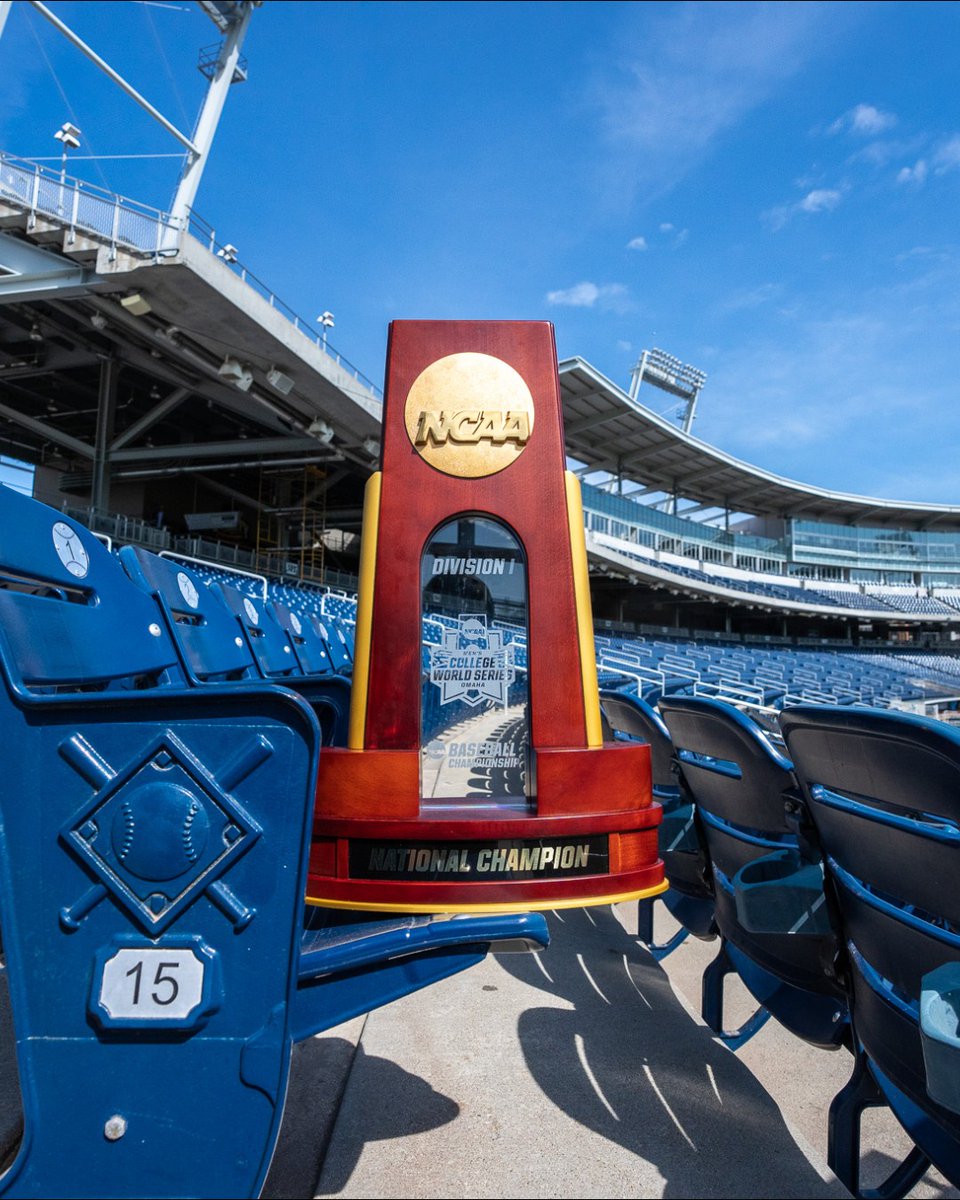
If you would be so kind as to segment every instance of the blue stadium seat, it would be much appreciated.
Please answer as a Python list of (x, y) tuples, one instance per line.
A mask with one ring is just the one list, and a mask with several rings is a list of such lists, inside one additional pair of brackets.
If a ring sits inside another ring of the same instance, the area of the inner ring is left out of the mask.
[(717, 931), (714, 916), (714, 897), (708, 860), (692, 799), (682, 791), (673, 761), (673, 747), (667, 727), (656, 711), (639, 698), (605, 690), (601, 694), (601, 711), (611, 731), (611, 737), (645, 742), (650, 746), (654, 797), (663, 807), (663, 817), (659, 830), (659, 848), (670, 888), (660, 899), (682, 929), (662, 945), (655, 944), (653, 930), (655, 899), (640, 900), (638, 910), (639, 936), (657, 960), (663, 958), (681, 944), (688, 933), (704, 939), (716, 938)]
[(197, 685), (220, 681), (252, 680), (259, 677), (253, 657), (231, 614), (197, 573), (187, 565), (162, 558), (138, 547), (128, 546), (119, 550), (119, 559), (128, 576), (145, 592), (154, 597), (162, 613), (167, 631), (174, 640), (184, 675), (190, 683)]
[(262, 678), (279, 682), (293, 680), (302, 673), (297, 656), (290, 641), (266, 601), (246, 595), (232, 585), (216, 582), (211, 585), (210, 590), (234, 616), (242, 632)]
[(842, 913), (858, 1069), (831, 1109), (831, 1167), (855, 1195), (859, 1186), (859, 1120), (863, 1108), (886, 1102), (919, 1148), (900, 1168), (893, 1185), (901, 1195), (931, 1160), (955, 1186), (960, 1185), (960, 1047), (957, 1037), (960, 990), (960, 733), (942, 723), (911, 715), (799, 705), (781, 715), (782, 727)]
[(308, 614), (308, 620), (326, 647), (336, 673), (345, 676), (353, 675), (353, 639), (338, 616)]
[(217, 583), (208, 586), (190, 567), (136, 547), (123, 547), (118, 556), (130, 579), (156, 599), (165, 625), (176, 646), (184, 676), (195, 686), (219, 685), (227, 681), (248, 684), (267, 679), (302, 692), (314, 706), (321, 722), (324, 744), (345, 744), (349, 707), (349, 683), (333, 676), (304, 675), (290, 642), (274, 614), (263, 601), (244, 595), (230, 586)]
[(269, 605), (277, 622), (285, 633), (298, 661), (302, 673), (306, 676), (327, 676), (335, 673), (328, 649), (312, 621), (305, 615), (294, 611), (281, 601), (274, 599)]
[(825, 970), (835, 953), (836, 938), (828, 918), (821, 865), (790, 814), (799, 797), (791, 763), (770, 744), (756, 724), (730, 704), (706, 698), (663, 697), (660, 707), (674, 744), (683, 779), (695, 801), (710, 856), (716, 903), (715, 917), (722, 939), (720, 952), (704, 976), (704, 1020), (718, 1032), (722, 1031), (724, 977), (735, 969), (758, 1002), (796, 1035), (823, 1048), (835, 1048), (849, 1041), (846, 995), (840, 983)]

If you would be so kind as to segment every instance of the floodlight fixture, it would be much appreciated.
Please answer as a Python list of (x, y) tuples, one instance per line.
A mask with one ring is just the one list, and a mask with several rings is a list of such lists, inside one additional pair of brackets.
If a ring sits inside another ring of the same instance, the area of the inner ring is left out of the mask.
[(268, 383), (277, 391), (283, 395), (289, 395), (295, 385), (294, 379), (275, 366), (271, 366), (266, 375)]
[(686, 402), (686, 406), (682, 421), (683, 432), (689, 432), (694, 420), (699, 393), (706, 381), (706, 373), (657, 348), (642, 351), (641, 356), (631, 373), (630, 398), (636, 400), (643, 380)]
[(230, 383), (242, 392), (248, 391), (253, 382), (253, 376), (251, 370), (234, 358), (228, 356), (223, 361), (217, 371), (218, 376)]
[(81, 130), (70, 122), (65, 122), (54, 134), (55, 139), (61, 142), (63, 146), (63, 152), (65, 157), (68, 149), (79, 149), (80, 143)]
[(315, 319), (322, 326), (322, 348), (326, 353), (328, 330), (335, 326), (334, 314), (328, 310), (324, 310), (322, 314)]
[(321, 418), (317, 417), (310, 424), (307, 430), (308, 434), (316, 438), (321, 442), (326, 445), (330, 444), (334, 438), (335, 432), (333, 428)]
[(237, 262), (238, 256), (238, 249), (233, 244), (227, 243), (217, 251), (217, 257), (219, 257), (226, 263), (233, 263)]
[(130, 315), (139, 317), (146, 315), (152, 311), (152, 307), (149, 302), (139, 293), (133, 293), (120, 299), (120, 304)]

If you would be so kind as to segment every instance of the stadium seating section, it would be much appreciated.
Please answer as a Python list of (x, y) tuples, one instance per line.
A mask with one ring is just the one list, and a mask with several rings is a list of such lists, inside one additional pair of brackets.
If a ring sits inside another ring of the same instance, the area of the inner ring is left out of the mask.
[[(105, 1137), (91, 1150), (85, 1135), (57, 1118), (66, 1106), (117, 1105), (117, 1077), (107, 1062), (137, 1024), (74, 992), (97, 945), (116, 943), (113, 955), (134, 952), (108, 925), (117, 904), (150, 936), (166, 928), (199, 890), (209, 897), (210, 943), (225, 944), (213, 927), (225, 920), (237, 931), (208, 977), (236, 972), (254, 944), (262, 976), (241, 1004), (229, 988), (176, 1028), (195, 1030), (185, 1046), (157, 1035), (140, 1041), (139, 1071), (159, 1080), (209, 1145), (240, 1140), (252, 1151), (192, 1157), (190, 1186), (201, 1194), (256, 1194), (277, 1137), (291, 1044), (339, 1021), (461, 969), (503, 939), (546, 940), (539, 917), (386, 918), (303, 909), (304, 877), (317, 762), (323, 742), (344, 743), (357, 604), (350, 594), (250, 577), (127, 547), (112, 555), (77, 523), (5, 489), (0, 497), (0, 701), (7, 727), (3, 773), (18, 782), (1, 797), (0, 889), (28, 1136), (15, 1166), (25, 1193), (50, 1194), (61, 1156), (87, 1162), (93, 1182), (116, 1168)], [(860, 1116), (870, 1105), (889, 1105), (915, 1147), (875, 1195), (902, 1196), (932, 1164), (960, 1185), (960, 733), (945, 723), (897, 710), (960, 694), (960, 660), (947, 654), (809, 650), (603, 635), (596, 640), (605, 739), (649, 742), (655, 795), (664, 809), (659, 841), (671, 889), (660, 901), (641, 902), (640, 937), (662, 958), (688, 934), (719, 945), (703, 982), (703, 1019), (733, 1048), (772, 1017), (812, 1046), (851, 1054), (851, 1076), (830, 1109), (830, 1164), (849, 1189), (860, 1195)], [(135, 839), (136, 820), (151, 824), (149, 784), (173, 769), (194, 823), (227, 822), (216, 859), (186, 838), (188, 867), (173, 866), (174, 841), (143, 848)], [(160, 1138), (149, 1161), (133, 1154), (112, 1185), (134, 1191), (145, 1169), (177, 1190), (180, 1156)], [(724, 1028), (724, 979), (735, 972), (754, 996), (758, 1011), (740, 1030)], [(285, 762), (287, 805), (277, 806), (261, 763), (274, 754)], [(882, 602), (905, 611), (940, 612), (935, 599), (885, 592)], [(527, 669), (526, 636), (518, 627), (499, 621), (519, 673)], [(654, 904), (664, 903), (681, 930), (660, 946), (654, 939)], [(457, 617), (436, 611), (423, 622), (424, 655)], [(224, 1038), (237, 1044), (238, 1076), (216, 1058)], [(271, 1102), (244, 1109), (253, 1085)], [(61, 831), (53, 840), (38, 837), (40, 825)]]
[[(306, 909), (304, 901), (322, 735), (341, 736), (349, 685), (319, 646), (321, 619), (309, 636), (304, 621), (225, 582), (209, 585), (187, 567), (132, 549), (119, 560), (77, 523), (7, 488), (0, 488), (0, 764), (7, 785), (0, 792), (0, 900), (24, 1117), (24, 1136), (0, 1186), (5, 1193), (27, 1195), (258, 1195), (278, 1137), (293, 1043), (479, 962), (493, 945), (545, 945), (547, 928), (539, 915), (421, 917)], [(127, 1112), (137, 1126), (118, 1156), (113, 1147), (126, 1134)]]

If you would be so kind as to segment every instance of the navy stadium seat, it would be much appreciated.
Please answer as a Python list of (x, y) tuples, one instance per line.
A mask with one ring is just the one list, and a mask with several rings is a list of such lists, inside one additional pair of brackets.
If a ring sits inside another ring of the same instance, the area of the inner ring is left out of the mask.
[(862, 1108), (886, 1102), (919, 1148), (903, 1166), (889, 1194), (913, 1184), (929, 1158), (956, 1187), (960, 1182), (960, 881), (960, 733), (940, 722), (912, 715), (829, 707), (797, 706), (782, 714), (782, 728), (823, 853), (842, 916), (853, 1005), (853, 1023), (858, 1059), (855, 1077), (834, 1103), (831, 1115), (830, 1165), (854, 1194), (859, 1186), (859, 1122)]
[(828, 974), (836, 942), (823, 891), (822, 867), (788, 811), (799, 797), (791, 762), (772, 746), (755, 723), (731, 705), (707, 698), (663, 697), (660, 709), (671, 735), (682, 774), (697, 807), (709, 853), (715, 889), (715, 919), (723, 941), (717, 958), (704, 975), (704, 1020), (718, 1032), (722, 1032), (723, 978), (734, 968), (758, 1002), (796, 1035), (824, 1048), (836, 1048), (849, 1040), (846, 994), (837, 979)]
[(280, 682), (293, 680), (302, 673), (297, 656), (290, 641), (266, 601), (245, 594), (231, 585), (214, 581), (209, 589), (233, 614), (244, 636), (262, 678)]
[(259, 678), (253, 658), (231, 615), (199, 575), (186, 565), (162, 558), (138, 547), (128, 546), (119, 550), (119, 559), (129, 577), (145, 592), (153, 596), (161, 610), (167, 631), (173, 639), (184, 675), (190, 683), (198, 685), (218, 681), (237, 681)]
[(274, 599), (269, 605), (277, 621), (286, 634), (296, 656), (302, 673), (306, 676), (327, 676), (335, 673), (328, 649), (315, 626), (308, 616), (294, 611), (281, 601)]
[(659, 830), (659, 849), (670, 888), (660, 899), (683, 930), (661, 946), (654, 943), (653, 924), (656, 899), (639, 900), (639, 937), (657, 958), (662, 958), (682, 942), (688, 932), (706, 940), (716, 936), (713, 889), (705, 847), (691, 798), (683, 792), (673, 761), (673, 747), (667, 727), (655, 710), (639, 698), (604, 689), (601, 693), (601, 711), (611, 730), (611, 736), (646, 742), (650, 746), (654, 797), (663, 807), (663, 817)]
[(341, 619), (336, 616), (308, 614), (308, 620), (326, 647), (336, 674), (351, 675), (353, 668), (353, 641), (344, 630)]

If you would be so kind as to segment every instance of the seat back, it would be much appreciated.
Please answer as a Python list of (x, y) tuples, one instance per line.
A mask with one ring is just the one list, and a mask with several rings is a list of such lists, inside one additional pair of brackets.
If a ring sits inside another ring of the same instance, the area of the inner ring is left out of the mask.
[(34, 501), (0, 487), (0, 814), (0, 907), (24, 1116), (24, 1134), (18, 1153), (0, 1178), (0, 1191), (24, 1195), (258, 1195), (277, 1140), (288, 1074), (319, 744), (318, 724), (309, 706), (274, 687), (223, 684), (210, 693), (167, 678), (178, 660), (155, 603), (86, 530)]
[(799, 795), (791, 762), (767, 741), (758, 726), (736, 708), (719, 700), (688, 697), (662, 698), (661, 711), (672, 737), (684, 782), (693, 797), (706, 841), (715, 883), (716, 921), (722, 935), (747, 962), (737, 961), (737, 971), (758, 1000), (797, 1035), (818, 1045), (835, 1046), (846, 1034), (846, 1004), (842, 987), (825, 969), (834, 956), (835, 939), (823, 886), (822, 867), (811, 846), (799, 838), (796, 823), (788, 819), (787, 805), (795, 806)]
[(141, 686), (144, 682), (157, 681), (177, 665), (177, 657), (152, 600), (131, 588), (117, 561), (93, 535), (76, 521), (0, 484), (0, 636), (4, 641), (11, 686), (28, 691), (75, 690)]
[(201, 683), (216, 681), (248, 679), (256, 676), (254, 660), (233, 616), (205, 582), (187, 565), (157, 556), (139, 547), (127, 546), (120, 549), (119, 558), (130, 579), (157, 601), (179, 652), (185, 673), (192, 682)]
[(329, 615), (318, 616), (311, 613), (307, 619), (325, 645), (335, 672), (344, 675), (351, 675), (353, 668), (353, 646), (338, 619)]
[[(853, 1026), (869, 1058), (896, 1087), (960, 1139), (960, 1116), (936, 1103), (929, 1092), (921, 1035), (920, 1003), (926, 977), (949, 964), (960, 964), (960, 741), (960, 732), (933, 720), (889, 711), (798, 705), (781, 714), (781, 724), (840, 904), (854, 990)], [(960, 1052), (953, 1063), (953, 1077), (960, 1075)]]
[(295, 612), (278, 600), (274, 600), (268, 605), (292, 646), (303, 674), (309, 676), (323, 676), (333, 674), (334, 670), (329, 652), (314, 623), (303, 614)]
[(614, 691), (601, 690), (601, 714), (609, 727), (611, 736), (646, 742), (650, 747), (654, 797), (661, 803), (663, 810), (658, 836), (659, 851), (671, 889), (662, 899), (677, 920), (689, 931), (700, 937), (715, 936), (713, 890), (707, 853), (691, 797), (682, 793), (673, 762), (673, 747), (668, 729), (657, 712), (640, 698)]
[(679, 796), (678, 780), (673, 772), (673, 746), (667, 726), (657, 712), (641, 698), (615, 691), (601, 690), (601, 713), (606, 719), (614, 736), (620, 734), (632, 739), (646, 742), (650, 747), (654, 797), (667, 799)]
[(217, 582), (211, 585), (211, 590), (233, 615), (240, 627), (262, 677), (266, 679), (279, 680), (301, 676), (302, 672), (292, 645), (267, 602), (244, 594), (231, 585)]
[(796, 845), (796, 839), (785, 813), (785, 793), (797, 789), (791, 762), (768, 743), (756, 724), (734, 707), (722, 701), (697, 697), (663, 696), (659, 707), (671, 736), (682, 775), (704, 819), (713, 864), (729, 879), (746, 863), (777, 848)]

